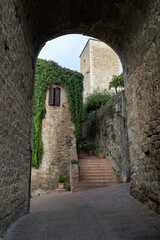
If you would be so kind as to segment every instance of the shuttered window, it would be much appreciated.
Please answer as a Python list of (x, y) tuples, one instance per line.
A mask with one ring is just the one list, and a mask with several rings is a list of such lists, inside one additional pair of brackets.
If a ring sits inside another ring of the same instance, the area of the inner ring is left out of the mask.
[(52, 106), (54, 105), (54, 89), (55, 88), (51, 87), (49, 89), (49, 105)]
[(49, 90), (49, 105), (52, 106), (60, 106), (60, 93), (61, 89), (57, 87), (56, 88), (52, 87), (50, 87)]
[(60, 88), (56, 87), (55, 90), (55, 104), (56, 106), (60, 106)]

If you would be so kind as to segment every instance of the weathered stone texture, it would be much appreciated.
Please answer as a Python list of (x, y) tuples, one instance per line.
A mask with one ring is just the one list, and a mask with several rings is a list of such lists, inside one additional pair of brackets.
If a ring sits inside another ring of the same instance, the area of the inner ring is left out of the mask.
[[(91, 142), (96, 146), (94, 147), (103, 148), (107, 158), (109, 159), (113, 167), (115, 168), (116, 172), (122, 181), (125, 182), (129, 181), (130, 175), (130, 168), (129, 163), (130, 165), (128, 146), (128, 140), (126, 118), (126, 109), (124, 91), (122, 91), (116, 96), (108, 102), (97, 111), (96, 120), (95, 124), (88, 120), (84, 123), (83, 136), (89, 141)], [(125, 124), (123, 119), (116, 114), (116, 108), (119, 110), (119, 114), (125, 118)], [(110, 115), (109, 112), (111, 109), (112, 113)]]
[(27, 43), (27, 39), (25, 36), (25, 31), (17, 16), (17, 10), (14, 1), (4, 1), (2, 0), (0, 5), (0, 30), (1, 34), (0, 41), (0, 51), (1, 55), (0, 60), (0, 236), (8, 226), (8, 225), (20, 216), (28, 212), (28, 198), (30, 155), (31, 136), (32, 126), (33, 91), (33, 86), (34, 72), (32, 66), (33, 65), (31, 56), (31, 52)]
[(159, 16), (160, 8), (160, 0), (135, 0), (103, 1), (95, 0), (89, 1), (81, 0), (77, 1), (57, 0), (52, 1), (48, 0), (44, 1), (40, 0), (26, 0), (22, 1), (18, 0), (1, 0), (0, 9), (0, 50), (1, 54), (0, 63), (0, 110), (1, 114), (0, 123), (0, 166), (1, 172), (0, 189), (1, 193), (0, 216), (0, 232), (4, 231), (12, 221), (22, 214), (27, 213), (27, 198), (29, 171), (30, 149), (32, 122), (34, 65), (36, 57), (46, 41), (67, 33), (82, 33), (99, 39), (110, 45), (119, 55), (124, 69), (127, 107), (127, 118), (129, 133), (129, 144), (130, 160), (132, 168), (131, 183), (132, 194), (142, 201), (147, 201), (157, 212), (160, 206), (159, 157), (159, 128), (160, 116), (159, 111), (160, 93), (159, 88), (160, 80), (160, 42), (159, 38), (160, 20)]
[(81, 72), (84, 76), (84, 99), (96, 90), (102, 91), (106, 88), (108, 91), (109, 83), (112, 79), (113, 75), (119, 75), (121, 72), (121, 65), (120, 60), (117, 54), (107, 45), (103, 42), (97, 40), (89, 39), (87, 43), (80, 56), (80, 70)]
[[(141, 64), (137, 67), (131, 77), (133, 81), (126, 85), (127, 110), (128, 120), (128, 130), (130, 151), (131, 165), (131, 193), (136, 197), (144, 202), (148, 202), (150, 206), (157, 211), (160, 211), (158, 203), (159, 186), (159, 182), (160, 160), (159, 161), (160, 147), (159, 143), (160, 141), (160, 134), (159, 130), (160, 122), (160, 82), (157, 74), (158, 70), (158, 66), (157, 57), (156, 46), (154, 42), (152, 44), (141, 60)], [(143, 84), (141, 83), (143, 78)]]
[(84, 88), (83, 95), (84, 100), (90, 92), (91, 93), (92, 91), (91, 86), (92, 88), (91, 81), (91, 74), (90, 69), (91, 71), (90, 67), (91, 63), (91, 54), (90, 49), (91, 41), (88, 41), (87, 44), (83, 50), (80, 56), (80, 71), (83, 75), (84, 77), (83, 84)]
[[(74, 134), (75, 128), (73, 123), (71, 120), (71, 115), (68, 103), (67, 94), (64, 88), (61, 87), (61, 101), (60, 99), (61, 106), (48, 106), (49, 91), (47, 92), (45, 106), (46, 104), (46, 114), (45, 118), (42, 122), (42, 132), (43, 152), (42, 163), (38, 169), (32, 168), (32, 193), (31, 191), (32, 196), (40, 194), (45, 192), (49, 192), (55, 190), (58, 186), (58, 178), (60, 174), (64, 177), (65, 181), (69, 182), (70, 178), (70, 150), (76, 148), (76, 139)], [(53, 87), (57, 87), (54, 84)]]
[(79, 165), (77, 164), (71, 164), (70, 162), (70, 178), (71, 190), (73, 193), (76, 187), (79, 182), (79, 176), (80, 178), (79, 173)]

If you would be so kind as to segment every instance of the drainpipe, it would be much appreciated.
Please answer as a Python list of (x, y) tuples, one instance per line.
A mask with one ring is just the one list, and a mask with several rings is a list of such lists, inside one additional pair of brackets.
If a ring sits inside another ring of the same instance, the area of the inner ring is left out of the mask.
[(120, 113), (118, 104), (116, 104), (116, 109), (115, 114), (116, 112), (117, 116), (123, 119), (123, 126), (125, 129), (125, 117), (123, 117)]
[(116, 112), (117, 116), (118, 116), (123, 119), (123, 126), (125, 129), (125, 117), (124, 117), (118, 113), (120, 112), (118, 111)]
[(28, 208), (27, 213), (31, 212), (30, 211), (30, 205), (31, 191), (31, 174), (32, 160), (32, 156), (33, 148), (31, 144), (30, 149), (30, 159), (29, 174), (29, 180), (28, 195)]

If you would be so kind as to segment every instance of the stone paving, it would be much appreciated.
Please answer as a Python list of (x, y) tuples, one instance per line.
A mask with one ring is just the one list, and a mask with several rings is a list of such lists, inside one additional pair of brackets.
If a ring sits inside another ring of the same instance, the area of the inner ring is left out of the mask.
[(148, 240), (146, 239), (156, 240), (160, 239), (160, 215), (155, 214), (154, 212), (150, 210), (143, 204), (132, 198), (129, 193), (129, 184), (118, 184), (120, 185), (73, 193), (68, 192), (64, 193), (52, 193), (31, 199), (31, 213), (21, 218), (9, 229), (5, 239), (8, 240), (104, 240), (129, 239)]

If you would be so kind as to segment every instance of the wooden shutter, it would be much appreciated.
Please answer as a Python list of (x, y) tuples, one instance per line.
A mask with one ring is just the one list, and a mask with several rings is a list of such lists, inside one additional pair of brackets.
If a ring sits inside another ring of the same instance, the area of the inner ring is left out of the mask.
[(55, 104), (56, 106), (60, 106), (60, 91), (61, 89), (57, 87), (55, 89)]
[(52, 106), (54, 105), (54, 89), (55, 88), (51, 87), (49, 89), (49, 105)]

